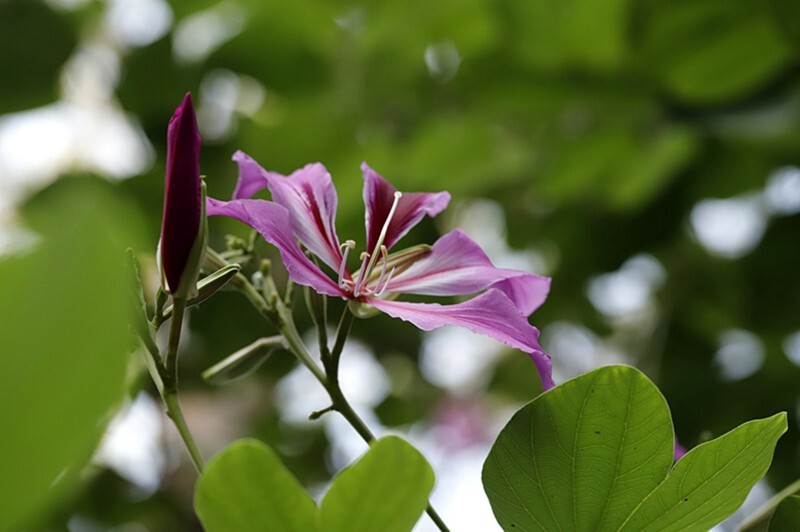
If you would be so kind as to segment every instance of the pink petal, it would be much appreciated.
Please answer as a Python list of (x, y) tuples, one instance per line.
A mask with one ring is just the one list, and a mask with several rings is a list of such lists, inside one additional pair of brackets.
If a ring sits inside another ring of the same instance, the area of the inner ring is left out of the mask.
[[(524, 315), (529, 316), (544, 303), (550, 290), (551, 280), (549, 277), (544, 277), (523, 272), (522, 275), (511, 275), (505, 279), (492, 285), (492, 288), (496, 288), (507, 295)], [(519, 272), (516, 270), (501, 270), (505, 272)]]
[(289, 211), (290, 221), (295, 234), (304, 246), (334, 270), (338, 272), (343, 258), (334, 226), (337, 204), (337, 195), (330, 175), (321, 163), (312, 163), (286, 177), (268, 171), (265, 175), (274, 202), (280, 204)]
[(267, 186), (267, 178), (268, 172), (261, 167), (256, 161), (242, 151), (236, 151), (232, 158), (237, 164), (239, 168), (239, 174), (236, 188), (233, 195), (233, 199), (249, 199)]
[(389, 292), (394, 292), (441, 296), (462, 295), (473, 293), (490, 287), (494, 287), (505, 293), (523, 314), (528, 316), (545, 301), (549, 290), (550, 279), (517, 270), (496, 268), (477, 243), (472, 240), (459, 228), (439, 238), (434, 244), (429, 255), (415, 263), (411, 267), (392, 278), (385, 290)]
[(435, 303), (414, 303), (372, 299), (366, 300), (369, 304), (391, 316), (411, 323), (423, 330), (427, 331), (447, 325), (456, 325), (465, 327), (473, 332), (489, 336), (511, 347), (519, 349), (529, 354), (537, 368), (545, 391), (553, 387), (551, 359), (538, 344), (539, 331), (529, 324), (526, 318), (506, 295), (495, 289), (490, 289), (484, 293), (465, 302), (452, 305), (443, 305)]
[[(390, 248), (426, 215), (433, 217), (446, 208), (450, 199), (449, 193), (445, 192), (438, 193), (403, 193), (391, 221), (383, 244)], [(393, 204), (396, 189), (382, 177), (369, 167), (365, 162), (361, 164), (364, 180), (363, 197), (366, 209), (367, 250), (372, 253)]]
[(675, 436), (674, 441), (674, 461), (677, 461), (683, 457), (688, 452), (686, 448), (678, 442), (677, 436)]
[(275, 203), (257, 199), (243, 199), (226, 202), (207, 198), (207, 216), (220, 215), (227, 216), (241, 221), (255, 229), (264, 239), (277, 247), (291, 279), (296, 283), (310, 287), (322, 294), (339, 297), (347, 297), (346, 293), (305, 255), (298, 245), (292, 230), (287, 209)]

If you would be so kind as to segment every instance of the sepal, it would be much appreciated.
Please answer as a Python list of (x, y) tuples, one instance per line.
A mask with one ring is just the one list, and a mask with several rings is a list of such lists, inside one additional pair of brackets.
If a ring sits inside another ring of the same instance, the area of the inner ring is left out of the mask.
[(208, 227), (206, 215), (206, 187), (205, 182), (201, 179), (201, 211), (200, 228), (196, 237), (189, 256), (178, 287), (172, 294), (173, 298), (188, 300), (197, 298), (198, 294), (197, 281), (202, 267), (208, 240)]
[(239, 350), (203, 372), (203, 379), (213, 385), (222, 385), (251, 374), (265, 361), (270, 357), (273, 351), (285, 348), (285, 343), (282, 335), (262, 338)]

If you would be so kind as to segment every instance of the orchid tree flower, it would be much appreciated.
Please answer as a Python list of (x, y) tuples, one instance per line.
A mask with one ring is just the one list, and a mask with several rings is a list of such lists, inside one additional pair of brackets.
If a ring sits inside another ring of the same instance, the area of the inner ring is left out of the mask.
[(207, 231), (204, 208), (204, 187), (200, 176), (199, 161), (201, 142), (191, 96), (188, 92), (169, 122), (167, 137), (167, 160), (163, 217), (158, 257), (162, 274), (162, 289), (176, 298), (187, 299), (196, 296), (196, 285), (207, 241)]
[[(324, 295), (348, 299), (352, 312), (362, 317), (379, 312), (407, 321), (426, 331), (449, 325), (456, 325), (493, 338), (529, 354), (534, 361), (545, 389), (553, 387), (551, 359), (538, 344), (539, 331), (528, 322), (528, 316), (543, 303), (549, 290), (551, 279), (520, 271), (495, 267), (481, 248), (462, 231), (457, 229), (441, 237), (432, 246), (417, 246), (396, 252), (391, 252), (396, 243), (425, 216), (435, 216), (445, 209), (451, 199), (448, 193), (401, 193), (367, 165), (363, 164), (366, 237), (357, 268), (349, 269), (348, 260), (359, 246), (351, 239), (340, 243), (334, 227), (337, 204), (337, 195), (330, 175), (322, 164), (312, 163), (287, 176), (265, 170), (247, 155), (238, 151), (233, 158), (239, 166), (239, 180), (231, 201), (207, 200), (207, 214), (228, 216), (248, 224), (278, 249), (291, 279)], [(405, 302), (396, 300), (403, 294), (439, 296), (463, 296), (477, 293), (476, 297), (454, 304)], [(265, 187), (271, 192), (272, 201), (251, 198)], [(324, 265), (319, 267), (305, 253), (297, 241)]]

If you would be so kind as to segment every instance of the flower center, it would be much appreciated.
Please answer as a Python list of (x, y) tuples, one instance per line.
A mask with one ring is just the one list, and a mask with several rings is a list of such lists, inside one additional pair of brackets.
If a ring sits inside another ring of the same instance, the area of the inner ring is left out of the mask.
[[(387, 276), (388, 266), (390, 262), (387, 247), (383, 244), (386, 238), (391, 221), (396, 212), (402, 193), (397, 190), (394, 194), (394, 200), (391, 208), (383, 225), (372, 254), (365, 251), (360, 254), (361, 265), (357, 274), (351, 280), (346, 268), (346, 263), (350, 250), (355, 247), (355, 243), (352, 239), (347, 241), (342, 245), (343, 251), (342, 263), (339, 270), (338, 283), (340, 287), (351, 291), (354, 297), (367, 296), (379, 296), (384, 293), (397, 267), (392, 267)], [(379, 261), (379, 256), (381, 265), (380, 272), (377, 276), (377, 281), (373, 284), (369, 282), (375, 278), (374, 272)]]

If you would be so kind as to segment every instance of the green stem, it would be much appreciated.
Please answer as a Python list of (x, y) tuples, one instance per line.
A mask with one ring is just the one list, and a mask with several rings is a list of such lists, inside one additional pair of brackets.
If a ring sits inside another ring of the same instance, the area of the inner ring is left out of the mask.
[(166, 354), (164, 358), (164, 365), (159, 367), (163, 384), (162, 399), (168, 416), (173, 422), (177, 429), (198, 472), (202, 473), (204, 466), (204, 461), (185, 420), (178, 396), (178, 350), (182, 327), (183, 317), (186, 307), (186, 301), (179, 298), (173, 300), (173, 309), (170, 327)]
[(449, 532), (449, 529), (434, 508), (429, 504), (426, 509), (426, 512), (431, 519), (441, 532)]
[(179, 433), (185, 445), (193, 463), (198, 473), (202, 473), (204, 468), (204, 461), (202, 456), (186, 423), (179, 401), (177, 391), (165, 392), (162, 398), (164, 402), (167, 414), (173, 422)]
[(312, 373), (323, 386), (327, 389), (328, 385), (328, 379), (325, 373), (314, 361), (305, 346), (287, 309), (281, 305), (279, 312), (282, 318), (276, 325), (286, 340), (289, 348), (292, 352)]
[(338, 372), (341, 355), (352, 325), (354, 316), (347, 305), (342, 314), (337, 328), (336, 337), (333, 348), (331, 351), (331, 363), (332, 367), (330, 373), (336, 376), (338, 385)]
[[(368, 445), (375, 441), (375, 437), (366, 424), (355, 411), (345, 397), (340, 387), (338, 377), (339, 361), (354, 318), (352, 312), (346, 307), (340, 320), (334, 345), (329, 357), (322, 356), (325, 372), (312, 359), (295, 326), (290, 309), (277, 294), (273, 284), (264, 283), (272, 293), (268, 295), (273, 305), (268, 304), (266, 298), (243, 276), (238, 276), (235, 284), (261, 314), (277, 327), (286, 340), (288, 349), (307, 367), (328, 393), (332, 402), (330, 409), (338, 411), (362, 438)], [(432, 506), (428, 505), (426, 512), (441, 532), (449, 532), (449, 530)], [(212, 259), (220, 263), (226, 262), (217, 254), (209, 249)], [(324, 354), (327, 350), (327, 345), (320, 345), (320, 351)], [(325, 327), (325, 323), (319, 323), (317, 327)], [(325, 337), (320, 335), (320, 339)]]
[(182, 328), (183, 317), (186, 309), (186, 301), (182, 299), (173, 299), (173, 305), (172, 318), (171, 318), (166, 355), (164, 361), (164, 365), (167, 372), (175, 382), (177, 388), (177, 358), (178, 350)]
[[(338, 376), (339, 363), (343, 349), (352, 326), (354, 315), (346, 305), (337, 328), (336, 338), (329, 361), (326, 366), (328, 381), (326, 388), (332, 401), (332, 408), (340, 413), (351, 425), (367, 444), (371, 445), (375, 437), (368, 427), (348, 402), (341, 389)], [(430, 504), (426, 507), (426, 512), (437, 527), (443, 532), (450, 531), (434, 508)]]
[(765, 530), (767, 525), (778, 505), (787, 497), (796, 494), (800, 489), (800, 478), (783, 489), (778, 493), (772, 497), (742, 522), (737, 530), (741, 532), (753, 532), (757, 530)]

